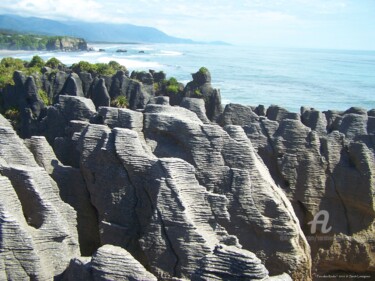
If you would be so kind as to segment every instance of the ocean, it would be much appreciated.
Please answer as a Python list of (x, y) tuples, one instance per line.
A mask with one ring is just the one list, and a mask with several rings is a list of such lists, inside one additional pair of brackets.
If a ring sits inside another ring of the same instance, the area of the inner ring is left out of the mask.
[[(203, 66), (207, 67), (211, 73), (213, 86), (220, 89), (223, 104), (232, 103), (238, 103), (246, 105), (255, 105), (262, 104), (266, 106), (276, 104), (294, 112), (299, 112), (301, 106), (308, 106), (322, 111), (330, 109), (339, 110), (345, 110), (353, 106), (369, 109), (375, 108), (375, 51), (360, 51), (304, 49), (235, 46), (217, 45), (151, 44), (88, 44), (96, 50), (104, 48), (105, 52), (57, 52), (1, 51), (0, 57), (11, 55), (29, 61), (33, 55), (37, 54), (46, 60), (52, 57), (56, 57), (67, 65), (83, 60), (91, 62), (108, 62), (114, 59), (131, 70), (149, 70), (164, 71), (168, 77), (174, 77), (179, 81), (185, 83), (192, 80), (191, 75)], [(126, 53), (115, 52), (119, 49), (127, 49)]]

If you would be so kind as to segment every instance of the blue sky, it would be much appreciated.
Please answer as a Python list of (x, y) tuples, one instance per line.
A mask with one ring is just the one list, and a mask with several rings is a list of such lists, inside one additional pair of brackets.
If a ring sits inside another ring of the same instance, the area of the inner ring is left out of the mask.
[(80, 20), (98, 22), (130, 23), (138, 25), (153, 26), (171, 35), (186, 38), (203, 41), (221, 40), (236, 44), (240, 44), (264, 46), (278, 46), (345, 49), (362, 49), (375, 50), (375, 0), (238, 0), (232, 1), (210, 0), (139, 0), (135, 1), (111, 0), (2, 0), (0, 4), (0, 13), (11, 13), (26, 16), (34, 16), (62, 20)]

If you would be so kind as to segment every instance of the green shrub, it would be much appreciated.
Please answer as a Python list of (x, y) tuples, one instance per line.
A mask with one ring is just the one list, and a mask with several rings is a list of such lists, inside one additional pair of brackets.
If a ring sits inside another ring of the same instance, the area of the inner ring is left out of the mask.
[(195, 89), (194, 92), (195, 95), (198, 96), (202, 96), (202, 94), (200, 90), (199, 89)]
[(72, 65), (72, 70), (77, 73), (82, 72), (88, 72), (92, 74), (109, 75), (114, 75), (117, 71), (121, 70), (126, 71), (126, 68), (115, 61), (111, 61), (107, 64), (108, 63), (98, 63), (92, 64), (86, 61), (81, 61), (77, 63)]
[(8, 68), (13, 68), (21, 70), (22, 69), (25, 67), (25, 62), (20, 59), (16, 58), (8, 57), (6, 57), (1, 60), (0, 65), (5, 67)]
[(160, 89), (159, 83), (153, 83), (153, 87), (155, 92), (158, 92)]
[(55, 69), (56, 67), (57, 69), (59, 65), (63, 65), (63, 63), (61, 61), (54, 57), (50, 58), (45, 64), (45, 66)]
[(40, 68), (44, 67), (45, 63), (43, 59), (40, 56), (37, 55), (33, 56), (33, 57), (28, 65), (30, 67), (36, 67)]
[(121, 108), (125, 108), (129, 106), (129, 103), (126, 97), (121, 95), (119, 96), (113, 100), (111, 102), (111, 106)]
[(176, 78), (172, 77), (168, 80), (166, 80), (166, 90), (167, 94), (178, 94), (180, 90), (179, 84)]
[(207, 68), (205, 67), (201, 67), (199, 70), (199, 72), (203, 74), (207, 74), (209, 72)]
[(51, 102), (47, 94), (44, 90), (40, 89), (38, 90), (38, 94), (41, 99), (46, 106), (51, 105)]
[(114, 75), (117, 71), (110, 66), (109, 64), (103, 63), (96, 63), (95, 65), (96, 71), (98, 74), (103, 75)]
[(167, 93), (170, 94), (177, 94), (179, 91), (179, 86), (177, 85), (168, 85), (166, 88)]
[(85, 72), (96, 73), (97, 71), (96, 66), (86, 61), (79, 61), (79, 62), (72, 65), (72, 70), (77, 73), (81, 72)]
[(1, 60), (0, 65), (0, 88), (4, 88), (7, 85), (14, 85), (13, 77), (13, 73), (17, 70), (22, 71), (26, 70), (24, 65), (26, 63), (20, 59), (16, 59), (11, 57), (6, 57)]
[(30, 76), (32, 75), (35, 79), (41, 72), (41, 68), (37, 66), (33, 66), (35, 67), (30, 67), (25, 69), (24, 72), (27, 75), (25, 76)]
[(173, 77), (171, 77), (168, 81), (168, 85), (177, 85), (178, 86), (179, 85), (177, 79)]
[(118, 70), (127, 71), (126, 67), (122, 65), (121, 66), (118, 62), (114, 61), (110, 61), (108, 64), (114, 71), (115, 69), (115, 72), (120, 71)]

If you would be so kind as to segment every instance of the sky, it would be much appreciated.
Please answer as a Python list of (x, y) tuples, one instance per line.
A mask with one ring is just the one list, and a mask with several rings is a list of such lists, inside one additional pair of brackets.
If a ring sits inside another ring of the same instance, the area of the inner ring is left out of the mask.
[(23, 16), (33, 16), (59, 20), (81, 20), (89, 22), (130, 23), (132, 24), (155, 27), (173, 36), (201, 41), (214, 41), (219, 40), (228, 42), (232, 44), (261, 46), (318, 48), (375, 50), (375, 0), (235, 0), (231, 1), (213, 0), (140, 0), (127, 1), (123, 0), (1, 0), (0, 7), (0, 14), (15, 14)]

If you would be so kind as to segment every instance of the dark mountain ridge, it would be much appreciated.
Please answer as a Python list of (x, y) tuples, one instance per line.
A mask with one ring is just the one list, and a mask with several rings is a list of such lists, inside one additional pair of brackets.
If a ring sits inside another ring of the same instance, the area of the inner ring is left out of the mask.
[(64, 36), (81, 37), (88, 41), (115, 42), (128, 42), (151, 43), (197, 43), (192, 40), (174, 37), (167, 34), (155, 28), (151, 27), (140, 26), (129, 24), (111, 24), (101, 23), (71, 22), (63, 22), (35, 17), (23, 17), (15, 15), (0, 15), (0, 28), (20, 32), (24, 32), (51, 35), (59, 35)]

